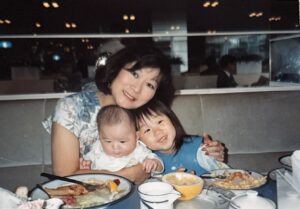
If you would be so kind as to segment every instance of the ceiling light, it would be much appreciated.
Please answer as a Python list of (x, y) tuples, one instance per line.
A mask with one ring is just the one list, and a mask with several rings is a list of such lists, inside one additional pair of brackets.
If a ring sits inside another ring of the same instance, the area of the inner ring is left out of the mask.
[(50, 6), (51, 5), (47, 2), (43, 2), (43, 6), (46, 8), (49, 8)]
[(180, 26), (176, 26), (176, 30), (180, 30)]
[(9, 19), (5, 19), (4, 22), (7, 24), (11, 24), (11, 21)]
[(4, 22), (1, 18), (0, 20), (0, 24), (4, 24)]
[(52, 2), (52, 6), (55, 8), (58, 8), (59, 6), (60, 5), (56, 2)]
[(68, 28), (72, 27), (71, 26), (70, 23), (65, 23), (65, 27)]
[(35, 25), (38, 29), (39, 28), (41, 27), (41, 24), (38, 22), (36, 22)]
[(203, 3), (203, 7), (207, 8), (208, 7), (210, 6), (210, 2), (208, 1), (207, 1)]
[(94, 47), (92, 45), (88, 45), (87, 48), (88, 49), (92, 50)]
[(261, 17), (263, 14), (263, 12), (258, 12), (256, 15), (256, 17)]
[(135, 15), (130, 15), (130, 20), (134, 21), (135, 19)]
[(123, 20), (128, 20), (128, 15), (124, 14), (123, 16)]
[(74, 28), (78, 27), (77, 26), (75, 23), (71, 23), (71, 27)]
[(255, 17), (257, 15), (255, 14), (257, 13), (253, 12), (249, 14), (249, 17)]
[(213, 1), (215, 2), (211, 3), (211, 7), (215, 7), (219, 5), (219, 2), (217, 1)]
[(270, 22), (275, 21), (280, 21), (281, 20), (281, 16), (275, 16), (277, 17), (273, 16), (268, 19)]
[(172, 25), (170, 28), (171, 30), (175, 30), (175, 26)]

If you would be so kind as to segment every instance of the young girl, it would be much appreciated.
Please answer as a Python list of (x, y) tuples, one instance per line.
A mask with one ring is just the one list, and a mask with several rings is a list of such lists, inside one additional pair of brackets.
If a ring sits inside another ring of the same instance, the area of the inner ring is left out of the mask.
[(183, 127), (176, 116), (175, 113), (161, 102), (157, 101), (153, 101), (135, 111), (139, 126), (140, 136), (140, 140), (145, 143), (148, 148), (152, 150), (156, 155), (162, 159), (165, 167), (164, 173), (174, 172), (183, 167), (189, 171), (194, 171), (197, 175), (201, 175), (207, 171), (210, 170), (229, 167), (227, 165), (214, 159), (214, 158), (206, 155), (204, 151), (202, 151), (203, 146), (207, 146), (203, 142), (203, 138), (200, 136), (194, 136), (186, 134)]

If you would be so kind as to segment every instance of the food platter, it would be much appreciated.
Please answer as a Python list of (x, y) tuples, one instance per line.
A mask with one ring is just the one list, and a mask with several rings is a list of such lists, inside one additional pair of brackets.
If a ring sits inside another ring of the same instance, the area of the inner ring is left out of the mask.
[(208, 186), (210, 185), (224, 189), (235, 190), (244, 190), (257, 188), (265, 184), (267, 180), (266, 177), (256, 172), (239, 169), (217, 169), (219, 170), (214, 170), (207, 173), (202, 176), (206, 177), (208, 176), (212, 178), (206, 179), (205, 177), (205, 182)]
[[(109, 174), (79, 174), (77, 175), (67, 176), (70, 178), (90, 183), (93, 182), (105, 182), (112, 181), (118, 179), (119, 183), (117, 190), (111, 193), (106, 192), (104, 193), (96, 190), (84, 195), (71, 197), (77, 200), (76, 204), (69, 204), (71, 205), (66, 204), (61, 208), (65, 209), (68, 208), (72, 209), (87, 208), (93, 208), (95, 207), (100, 208), (104, 208), (109, 205), (116, 203), (128, 197), (133, 189), (133, 185), (130, 181), (123, 177), (115, 175)], [(55, 189), (66, 186), (71, 184), (61, 180), (52, 180), (41, 184), (41, 187), (36, 187), (31, 191), (30, 196), (32, 200), (43, 199), (48, 199), (49, 195), (45, 191), (45, 189)], [(65, 200), (65, 197), (62, 199)]]
[(217, 209), (215, 208), (222, 209), (227, 209), (229, 205), (229, 203), (225, 200), (223, 198), (219, 197), (219, 193), (216, 192), (216, 191), (204, 189), (203, 190), (200, 195), (199, 195), (195, 198), (191, 200), (185, 201), (176, 201), (174, 205), (175, 207), (173, 208), (178, 209), (195, 209), (199, 208), (212, 209)]
[(281, 156), (279, 159), (279, 162), (285, 167), (289, 169), (292, 169), (291, 156), (292, 155), (283, 155), (285, 156)]

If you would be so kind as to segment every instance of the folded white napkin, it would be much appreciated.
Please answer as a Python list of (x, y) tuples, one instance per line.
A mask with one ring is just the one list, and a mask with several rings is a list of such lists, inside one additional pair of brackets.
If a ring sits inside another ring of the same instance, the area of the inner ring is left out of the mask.
[(24, 202), (24, 201), (15, 194), (14, 193), (10, 191), (0, 187), (0, 209), (15, 209)]
[(295, 150), (297, 151), (294, 151), (291, 157), (292, 164), (293, 176), (294, 183), (296, 184), (297, 188), (300, 188), (300, 150)]

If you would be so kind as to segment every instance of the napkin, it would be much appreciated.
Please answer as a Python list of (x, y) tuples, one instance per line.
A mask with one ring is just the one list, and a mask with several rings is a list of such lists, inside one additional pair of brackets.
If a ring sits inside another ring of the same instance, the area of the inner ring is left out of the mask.
[(293, 176), (293, 180), (297, 187), (298, 188), (300, 188), (300, 150), (295, 150), (297, 151), (294, 151), (291, 157), (292, 164)]
[(24, 202), (24, 201), (15, 194), (14, 193), (10, 191), (0, 187), (0, 209), (15, 209)]
[(40, 199), (32, 201), (29, 201), (20, 205), (17, 209), (59, 209), (63, 202), (61, 199), (55, 198), (50, 198), (52, 199), (44, 200)]

